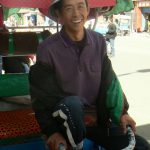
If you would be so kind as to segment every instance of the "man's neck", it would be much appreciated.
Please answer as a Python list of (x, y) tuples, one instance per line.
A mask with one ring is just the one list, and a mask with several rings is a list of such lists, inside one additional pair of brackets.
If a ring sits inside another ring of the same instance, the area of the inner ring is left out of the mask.
[(67, 30), (65, 30), (66, 33), (72, 41), (81, 41), (84, 37), (84, 30), (81, 32), (82, 31), (78, 32), (70, 32)]

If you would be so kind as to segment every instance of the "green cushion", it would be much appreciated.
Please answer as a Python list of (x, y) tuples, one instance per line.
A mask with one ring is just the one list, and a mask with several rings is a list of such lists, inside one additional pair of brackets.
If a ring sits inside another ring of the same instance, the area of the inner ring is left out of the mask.
[(27, 72), (26, 74), (24, 73), (20, 73), (22, 74), (1, 74), (0, 77), (0, 97), (6, 97), (15, 96), (28, 95), (29, 93), (29, 87), (28, 76)]

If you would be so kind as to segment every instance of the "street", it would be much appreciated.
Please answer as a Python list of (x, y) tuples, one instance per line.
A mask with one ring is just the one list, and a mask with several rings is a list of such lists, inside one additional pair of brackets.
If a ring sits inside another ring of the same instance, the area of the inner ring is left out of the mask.
[(146, 33), (133, 33), (129, 36), (117, 36), (115, 43), (116, 50), (116, 54), (115, 57), (111, 57), (112, 64), (115, 71), (121, 83), (121, 85), (130, 105), (129, 114), (135, 119), (137, 126), (137, 133), (138, 133), (143, 136), (150, 142), (150, 34)]

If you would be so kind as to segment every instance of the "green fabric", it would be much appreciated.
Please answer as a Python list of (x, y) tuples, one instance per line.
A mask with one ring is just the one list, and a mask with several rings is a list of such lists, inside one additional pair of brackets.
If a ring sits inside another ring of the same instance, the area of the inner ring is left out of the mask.
[(11, 15), (15, 15), (14, 16), (17, 21), (21, 19), (21, 14), (18, 12), (23, 9), (31, 11), (35, 11), (37, 9), (33, 8), (11, 8), (3, 7), (4, 18), (5, 22), (9, 16), (10, 18)]
[(28, 95), (29, 93), (29, 89), (28, 74), (1, 74), (0, 77), (0, 97), (18, 96), (24, 95)]
[(120, 122), (120, 117), (121, 117), (124, 105), (123, 94), (120, 83), (119, 82), (117, 78), (113, 79), (107, 91), (106, 106), (110, 111), (109, 111), (111, 119), (112, 119), (113, 123), (119, 124)]
[(40, 44), (43, 40), (43, 38), (41, 34), (39, 33), (37, 33), (38, 41)]
[(126, 12), (131, 11), (134, 7), (133, 1), (131, 0), (116, 0), (116, 4), (113, 8), (113, 9), (104, 15), (109, 16), (114, 14), (116, 14), (114, 15), (119, 14), (123, 12)]
[(24, 136), (21, 136), (8, 138), (4, 138), (0, 139), (0, 146), (3, 146), (11, 144), (16, 144), (28, 142), (28, 141), (33, 140), (33, 141), (37, 139), (35, 138), (39, 138), (43, 135), (40, 133), (38, 133), (36, 134)]
[(18, 14), (14, 14), (14, 17), (18, 24), (19, 23), (20, 24), (22, 17), (20, 13), (16, 13)]
[(8, 17), (19, 12), (21, 8), (11, 8), (3, 7), (4, 19), (6, 21)]

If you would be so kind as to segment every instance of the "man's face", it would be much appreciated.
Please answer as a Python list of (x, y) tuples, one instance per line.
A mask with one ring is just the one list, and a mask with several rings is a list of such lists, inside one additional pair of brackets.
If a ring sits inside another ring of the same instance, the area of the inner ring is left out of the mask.
[(60, 20), (65, 26), (66, 29), (70, 32), (79, 32), (83, 30), (84, 23), (86, 22), (89, 12), (89, 7), (88, 9), (85, 1), (86, 0), (61, 0), (63, 1), (62, 5), (62, 9), (59, 13), (58, 15)]

